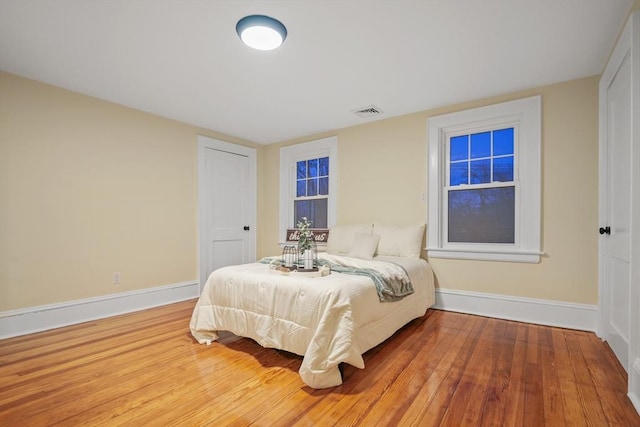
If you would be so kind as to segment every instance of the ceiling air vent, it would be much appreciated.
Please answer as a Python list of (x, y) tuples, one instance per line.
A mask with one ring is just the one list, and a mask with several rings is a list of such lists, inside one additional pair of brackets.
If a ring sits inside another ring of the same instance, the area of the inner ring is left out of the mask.
[(377, 107), (373, 105), (369, 106), (365, 107), (354, 110), (352, 110), (356, 115), (362, 118), (367, 118), (380, 116), (384, 112)]

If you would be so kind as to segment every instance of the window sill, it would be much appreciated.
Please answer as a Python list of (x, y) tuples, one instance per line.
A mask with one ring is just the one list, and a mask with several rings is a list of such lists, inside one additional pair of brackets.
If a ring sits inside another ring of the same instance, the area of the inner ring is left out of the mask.
[(458, 249), (426, 248), (428, 258), (464, 259), (469, 260), (496, 261), (532, 263), (539, 263), (543, 252), (529, 251), (508, 251), (478, 250)]

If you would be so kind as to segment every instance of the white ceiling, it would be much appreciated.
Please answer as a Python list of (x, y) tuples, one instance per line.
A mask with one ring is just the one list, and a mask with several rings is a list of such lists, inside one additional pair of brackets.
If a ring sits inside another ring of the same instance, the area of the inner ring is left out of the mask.
[[(141, 0), (129, 1), (103, 0), (0, 0), (0, 69), (12, 73), (262, 144), (276, 142), (371, 121), (357, 116), (351, 111), (373, 104), (384, 112), (381, 119), (562, 81), (600, 74), (633, 2), (629, 0), (420, 0), (267, 1)], [(255, 51), (243, 45), (235, 33), (236, 22), (247, 14), (266, 14), (281, 20), (289, 31), (283, 47), (271, 52)]]

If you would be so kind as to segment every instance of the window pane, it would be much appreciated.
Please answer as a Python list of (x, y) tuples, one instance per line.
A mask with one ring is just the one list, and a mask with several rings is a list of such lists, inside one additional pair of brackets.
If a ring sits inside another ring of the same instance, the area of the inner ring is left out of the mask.
[(484, 160), (470, 161), (470, 184), (478, 184), (487, 183), (491, 182), (491, 160), (488, 159)]
[(314, 159), (312, 160), (308, 160), (307, 165), (308, 163), (308, 167), (307, 174), (308, 172), (308, 177), (317, 177), (318, 175), (318, 159)]
[(484, 133), (471, 134), (471, 158), (476, 158), (487, 157), (491, 156), (491, 132), (482, 132)]
[(294, 217), (295, 215), (294, 223), (295, 227), (300, 220), (304, 217), (309, 218), (311, 214), (312, 207), (311, 200), (300, 200), (298, 201), (294, 201)]
[(298, 161), (297, 164), (297, 179), (302, 179), (306, 178), (306, 161)]
[(468, 135), (459, 136), (450, 138), (450, 161), (463, 160), (468, 158)]
[(318, 194), (321, 195), (328, 195), (329, 193), (329, 181), (327, 177), (324, 177), (319, 179), (319, 183)]
[(294, 226), (304, 217), (308, 218), (311, 223), (311, 228), (327, 228), (328, 199), (299, 200), (294, 202)]
[(467, 190), (459, 190), (449, 191), (448, 218), (448, 236), (449, 242), (469, 243), (515, 243), (515, 187), (500, 187), (494, 188)]
[(506, 128), (508, 129), (497, 130), (493, 132), (493, 152), (494, 156), (510, 154), (514, 154), (514, 128)]
[(468, 184), (468, 162), (464, 161), (464, 162), (451, 163), (450, 168), (450, 186), (462, 185), (463, 184)]
[(296, 197), (302, 197), (306, 196), (306, 180), (298, 180), (297, 182), (297, 186)]
[(316, 196), (318, 193), (318, 180), (317, 178), (315, 179), (311, 179), (307, 180), (307, 196)]
[(495, 158), (493, 164), (493, 182), (508, 182), (514, 180), (514, 171), (513, 156)]
[(329, 174), (329, 157), (319, 158), (319, 176), (328, 176)]

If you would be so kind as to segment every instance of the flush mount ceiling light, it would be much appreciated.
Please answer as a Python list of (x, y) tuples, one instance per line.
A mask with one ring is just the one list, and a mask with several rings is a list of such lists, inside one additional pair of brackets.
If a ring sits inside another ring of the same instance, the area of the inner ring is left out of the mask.
[(273, 18), (263, 15), (250, 15), (239, 20), (236, 26), (236, 31), (241, 40), (250, 47), (260, 50), (270, 50), (275, 49), (283, 43), (287, 35), (287, 31), (284, 25), (279, 21)]

